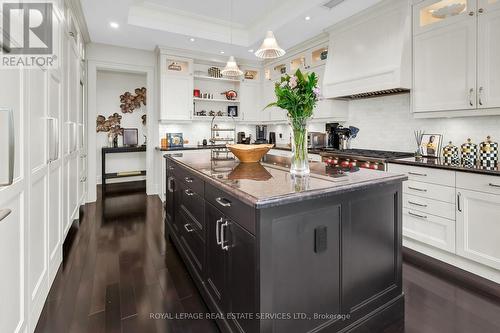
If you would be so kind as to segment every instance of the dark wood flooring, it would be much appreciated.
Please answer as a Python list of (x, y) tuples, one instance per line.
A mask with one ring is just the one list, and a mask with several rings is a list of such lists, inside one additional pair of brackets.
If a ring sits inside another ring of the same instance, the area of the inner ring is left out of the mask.
[[(161, 202), (157, 196), (148, 196), (142, 191), (122, 191), (108, 194), (103, 198), (99, 189), (97, 202), (85, 206), (80, 223), (67, 252), (48, 296), (36, 329), (35, 333), (124, 332), (158, 333), (163, 332), (219, 332), (214, 322), (206, 320), (179, 320), (150, 318), (152, 313), (160, 316), (174, 313), (196, 313), (208, 311), (175, 249), (170, 242), (165, 241)], [(490, 299), (408, 264), (403, 265), (405, 300), (405, 320), (388, 327), (384, 332), (431, 333), (500, 332), (500, 304)]]

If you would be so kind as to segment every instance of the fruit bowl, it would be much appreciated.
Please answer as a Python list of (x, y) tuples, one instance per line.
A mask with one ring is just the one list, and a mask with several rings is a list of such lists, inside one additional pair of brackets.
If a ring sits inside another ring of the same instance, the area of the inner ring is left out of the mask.
[(271, 144), (261, 144), (255, 145), (249, 144), (251, 145), (243, 144), (227, 144), (226, 147), (238, 158), (240, 162), (245, 163), (254, 163), (259, 162), (264, 155), (275, 145)]

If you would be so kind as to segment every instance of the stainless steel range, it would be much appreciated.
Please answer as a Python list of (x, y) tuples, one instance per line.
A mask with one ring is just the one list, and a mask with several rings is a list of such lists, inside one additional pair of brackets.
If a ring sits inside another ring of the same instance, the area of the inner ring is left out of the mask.
[(328, 148), (319, 154), (322, 156), (322, 161), (326, 163), (330, 167), (351, 168), (357, 167), (383, 171), (387, 171), (387, 162), (392, 159), (408, 157), (414, 156), (410, 153), (374, 150), (352, 149), (343, 150), (328, 149)]

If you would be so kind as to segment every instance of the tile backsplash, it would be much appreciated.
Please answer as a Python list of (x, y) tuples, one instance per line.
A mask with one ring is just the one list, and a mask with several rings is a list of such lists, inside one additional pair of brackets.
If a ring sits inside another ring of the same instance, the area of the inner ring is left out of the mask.
[[(349, 102), (349, 117), (347, 122), (343, 123), (344, 126), (352, 125), (358, 127), (360, 131), (356, 139), (352, 140), (352, 148), (388, 150), (410, 152), (415, 151), (414, 130), (422, 130), (430, 134), (443, 134), (443, 146), (450, 140), (458, 146), (465, 142), (468, 137), (472, 138), (473, 142), (479, 143), (485, 139), (487, 135), (491, 135), (496, 142), (500, 141), (500, 116), (491, 116), (429, 119), (415, 119), (410, 112), (410, 94), (401, 94), (374, 98), (356, 100)], [(210, 124), (206, 122), (194, 122), (183, 124), (160, 124), (160, 137), (164, 137), (166, 132), (183, 132), (185, 138), (189, 138), (190, 144), (195, 144), (210, 136)], [(275, 131), (278, 144), (286, 144), (290, 142), (290, 130), (288, 125), (282, 124), (278, 125), (268, 125), (268, 132)], [(325, 123), (312, 121), (309, 125), (309, 131), (325, 132)], [(237, 124), (236, 130), (251, 133), (255, 137), (255, 125)], [(218, 126), (232, 126), (231, 123), (222, 123)]]
[[(476, 143), (483, 142), (487, 135), (491, 135), (496, 142), (500, 141), (500, 116), (489, 116), (473, 117), (426, 119), (415, 119), (410, 112), (410, 94), (401, 94), (374, 98), (355, 100), (349, 102), (349, 117), (347, 122), (343, 123), (344, 127), (350, 125), (361, 128), (357, 138), (352, 140), (351, 148), (373, 149), (412, 152), (416, 150), (414, 135), (414, 130), (422, 130), (430, 134), (443, 134), (443, 146), (450, 140), (459, 147), (469, 137)], [(270, 126), (270, 131), (275, 131), (283, 134), (283, 139), (278, 143), (289, 143), (290, 131), (287, 125)], [(308, 131), (325, 131), (325, 123), (311, 123)]]

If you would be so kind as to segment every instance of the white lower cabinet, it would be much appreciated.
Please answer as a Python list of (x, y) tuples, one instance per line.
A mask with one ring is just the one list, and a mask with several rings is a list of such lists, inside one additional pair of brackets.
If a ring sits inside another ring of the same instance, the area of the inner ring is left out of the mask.
[(464, 257), (492, 267), (496, 269), (500, 269), (500, 195), (486, 193), (461, 189), (457, 189), (458, 202), (457, 211), (457, 254)]

